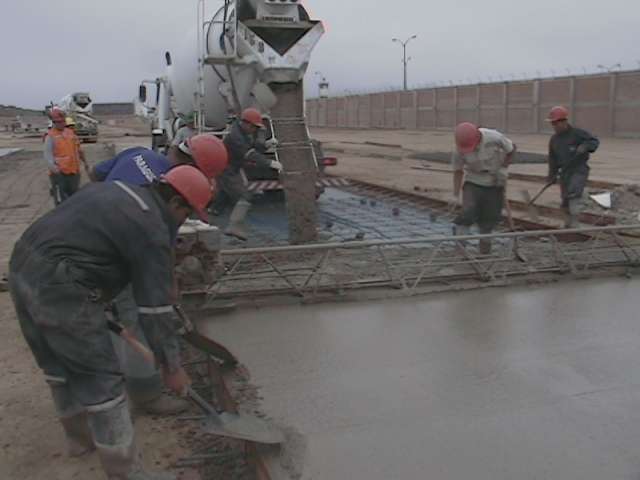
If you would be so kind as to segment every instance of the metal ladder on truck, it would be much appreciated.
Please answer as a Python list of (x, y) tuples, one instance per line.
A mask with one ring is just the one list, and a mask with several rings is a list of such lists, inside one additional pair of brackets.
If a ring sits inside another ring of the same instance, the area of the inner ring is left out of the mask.
[[(205, 69), (207, 65), (211, 66), (224, 81), (230, 83), (232, 99), (230, 107), (239, 114), (240, 104), (236, 88), (232, 66), (238, 63), (237, 40), (238, 25), (236, 13), (231, 20), (227, 15), (229, 11), (237, 12), (236, 0), (225, 0), (223, 5), (211, 19), (207, 19), (207, 0), (198, 0), (197, 24), (198, 40), (198, 95), (196, 113), (197, 126), (199, 133), (203, 132), (206, 125), (205, 102), (206, 93), (205, 78)], [(209, 49), (209, 33), (214, 26), (220, 26), (220, 38), (222, 54), (210, 54)], [(228, 78), (226, 78), (217, 70), (217, 66), (225, 66)], [(214, 20), (220, 12), (224, 12), (222, 20)]]

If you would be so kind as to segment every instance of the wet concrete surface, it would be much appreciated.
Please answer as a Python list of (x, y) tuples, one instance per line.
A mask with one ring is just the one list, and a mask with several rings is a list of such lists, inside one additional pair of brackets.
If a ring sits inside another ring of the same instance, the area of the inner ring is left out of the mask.
[(611, 279), (594, 281), (583, 281), (532, 288), (497, 289), (432, 296), (427, 298), (366, 303), (284, 307), (240, 311), (213, 319), (202, 327), (233, 350), (252, 372), (252, 381), (261, 387), (264, 410), (275, 419), (298, 430), (307, 440), (303, 479), (373, 479), (502, 480), (525, 479), (640, 479), (640, 326), (635, 302), (640, 280)]

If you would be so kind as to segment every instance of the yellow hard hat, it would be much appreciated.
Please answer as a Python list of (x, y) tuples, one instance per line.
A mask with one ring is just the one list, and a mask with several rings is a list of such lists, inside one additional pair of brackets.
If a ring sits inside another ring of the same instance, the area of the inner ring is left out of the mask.
[(65, 121), (65, 125), (69, 127), (70, 126), (76, 126), (76, 124), (75, 120), (71, 117), (66, 117)]

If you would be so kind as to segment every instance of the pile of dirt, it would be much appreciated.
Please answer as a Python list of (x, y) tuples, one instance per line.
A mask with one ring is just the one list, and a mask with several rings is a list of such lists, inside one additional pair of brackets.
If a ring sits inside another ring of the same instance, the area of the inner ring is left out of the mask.
[(626, 224), (635, 224), (639, 223), (640, 207), (640, 185), (636, 184), (631, 184), (627, 185), (623, 185), (610, 192), (604, 192), (599, 190), (588, 191), (590, 195), (602, 193), (611, 193), (612, 204), (611, 209), (605, 209), (597, 205), (595, 201), (589, 199), (588, 210), (594, 213), (605, 213), (616, 218), (617, 223)]

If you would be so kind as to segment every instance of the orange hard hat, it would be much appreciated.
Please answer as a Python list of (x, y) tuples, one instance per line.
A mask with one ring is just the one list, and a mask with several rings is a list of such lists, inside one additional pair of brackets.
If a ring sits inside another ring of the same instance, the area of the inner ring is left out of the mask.
[(464, 154), (473, 152), (477, 147), (482, 139), (482, 135), (479, 129), (474, 123), (465, 122), (458, 125), (455, 130), (455, 139), (457, 148), (459, 153)]
[(228, 165), (228, 152), (223, 141), (213, 135), (201, 134), (190, 138), (185, 142), (196, 165), (204, 174), (207, 178), (212, 179), (221, 175)]
[(55, 107), (51, 109), (50, 116), (52, 121), (55, 122), (64, 122), (66, 121), (66, 117), (64, 111), (57, 107)]
[(206, 210), (207, 206), (213, 198), (213, 192), (215, 188), (215, 182), (212, 184), (199, 169), (189, 165), (180, 165), (171, 169), (161, 177), (161, 181), (165, 182), (173, 187), (184, 199), (192, 208), (202, 221), (209, 223), (208, 216)]
[(569, 114), (568, 109), (563, 106), (555, 106), (550, 110), (547, 120), (549, 122), (555, 122), (559, 121), (568, 120)]
[(265, 126), (262, 118), (262, 114), (258, 110), (254, 108), (247, 108), (242, 112), (241, 116), (241, 120), (251, 124), (260, 128), (264, 128)]

